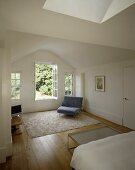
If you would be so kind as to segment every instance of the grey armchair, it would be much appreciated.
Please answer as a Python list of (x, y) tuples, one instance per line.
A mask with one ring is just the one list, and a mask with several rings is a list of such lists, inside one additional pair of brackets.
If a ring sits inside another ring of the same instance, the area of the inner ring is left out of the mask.
[(57, 112), (60, 113), (68, 115), (75, 115), (79, 114), (82, 108), (82, 105), (83, 97), (76, 97), (68, 96), (64, 96), (64, 99), (61, 106), (57, 109)]

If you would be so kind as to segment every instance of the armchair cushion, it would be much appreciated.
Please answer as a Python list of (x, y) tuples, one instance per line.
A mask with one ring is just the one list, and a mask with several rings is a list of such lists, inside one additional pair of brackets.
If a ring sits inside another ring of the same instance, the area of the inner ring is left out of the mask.
[(68, 114), (69, 115), (73, 115), (78, 113), (82, 110), (80, 108), (72, 107), (70, 107), (60, 106), (57, 110), (58, 113)]

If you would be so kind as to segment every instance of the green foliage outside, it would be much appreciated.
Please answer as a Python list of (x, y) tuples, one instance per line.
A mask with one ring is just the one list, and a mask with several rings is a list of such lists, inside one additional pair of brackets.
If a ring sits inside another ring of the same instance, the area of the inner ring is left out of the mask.
[[(40, 95), (43, 95), (52, 96), (53, 92), (53, 84), (52, 86), (53, 82), (53, 78), (52, 75), (53, 65), (40, 64), (36, 64), (35, 67), (36, 71), (35, 69), (36, 79), (36, 91), (40, 93), (42, 94)], [(73, 82), (72, 77), (74, 75), (70, 74), (65, 74), (65, 95), (72, 95), (72, 80)]]
[(36, 91), (40, 92), (42, 95), (47, 95), (52, 96), (52, 72), (53, 66), (51, 65), (40, 64), (36, 64), (35, 68), (36, 66)]
[(65, 74), (65, 95), (72, 95), (72, 74)]
[(11, 92), (11, 98), (14, 99), (20, 99), (20, 87), (12, 87)]
[(11, 99), (20, 99), (20, 73), (11, 73)]

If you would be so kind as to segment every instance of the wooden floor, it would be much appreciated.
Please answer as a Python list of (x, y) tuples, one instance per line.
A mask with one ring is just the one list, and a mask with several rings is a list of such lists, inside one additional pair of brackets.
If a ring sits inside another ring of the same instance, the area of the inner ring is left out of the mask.
[[(72, 155), (68, 150), (67, 147), (67, 134), (70, 132), (78, 131), (86, 129), (91, 127), (92, 126), (88, 127), (67, 131), (69, 132), (64, 132), (52, 135), (45, 136), (31, 139), (27, 134), (23, 126), (21, 126), (22, 134), (17, 135), (13, 135), (13, 156), (7, 159), (7, 163), (3, 164), (0, 165), (0, 170), (71, 170), (70, 163)], [(91, 117), (98, 120), (102, 123), (106, 124), (106, 125), (118, 130), (121, 132), (127, 132), (131, 131), (130, 129), (123, 127), (91, 114), (87, 114)]]

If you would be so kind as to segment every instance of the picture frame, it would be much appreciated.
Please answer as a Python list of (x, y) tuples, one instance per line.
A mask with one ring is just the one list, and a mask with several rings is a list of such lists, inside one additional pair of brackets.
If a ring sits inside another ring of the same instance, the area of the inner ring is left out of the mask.
[(95, 76), (95, 90), (97, 91), (104, 92), (105, 90), (105, 76)]

